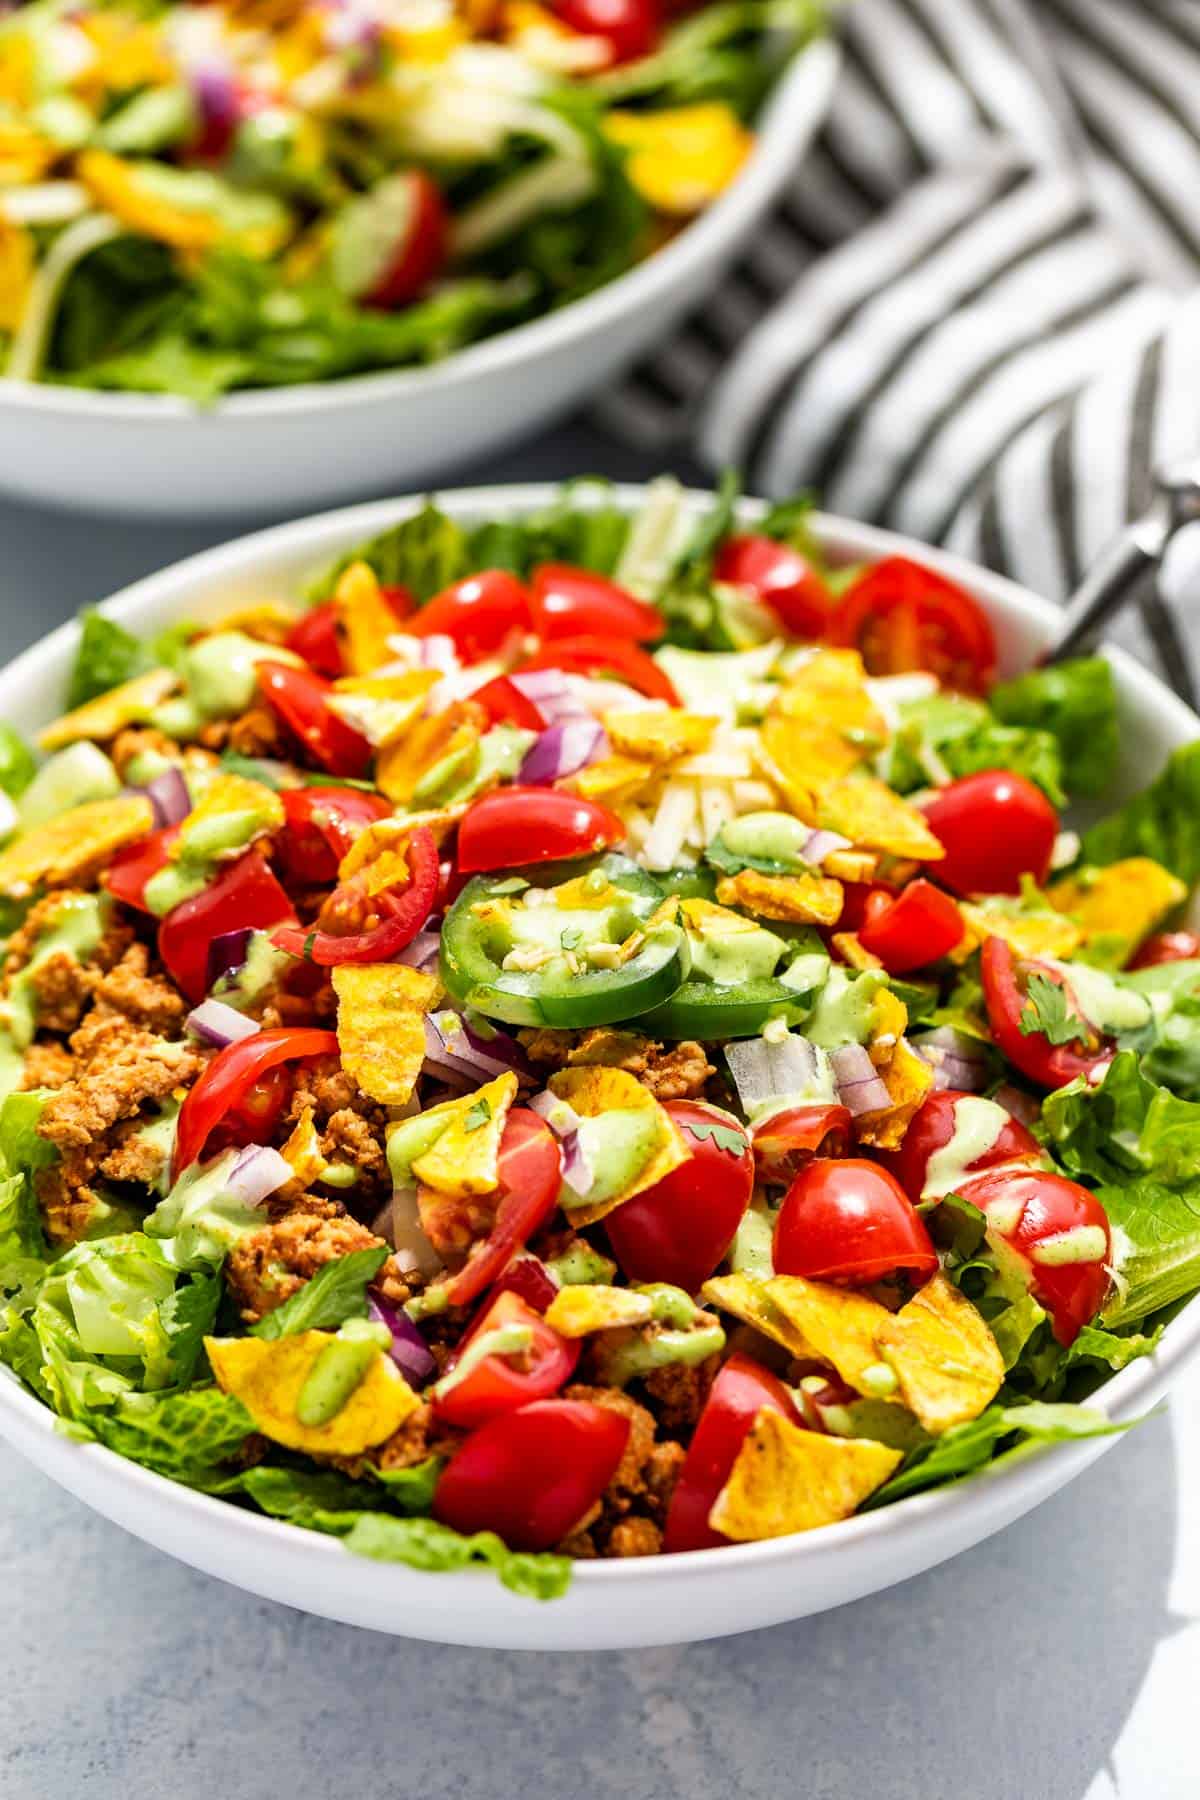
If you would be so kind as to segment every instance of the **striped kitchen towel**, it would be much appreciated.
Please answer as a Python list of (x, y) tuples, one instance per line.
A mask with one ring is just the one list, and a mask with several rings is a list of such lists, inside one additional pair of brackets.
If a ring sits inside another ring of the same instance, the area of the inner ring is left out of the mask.
[[(723, 286), (602, 405), (604, 423), (631, 442), (665, 454), (685, 448), (711, 467), (738, 465), (750, 490), (776, 495), (812, 487), (828, 507), (964, 551), (1049, 596), (1062, 598), (1127, 520), (1145, 507), (1157, 462), (1200, 452), (1200, 0), (850, 0), (841, 17), (845, 64), (831, 116), (785, 199)], [(1151, 594), (1141, 616), (1160, 661), (1176, 674), (1181, 656), (1170, 613)]]

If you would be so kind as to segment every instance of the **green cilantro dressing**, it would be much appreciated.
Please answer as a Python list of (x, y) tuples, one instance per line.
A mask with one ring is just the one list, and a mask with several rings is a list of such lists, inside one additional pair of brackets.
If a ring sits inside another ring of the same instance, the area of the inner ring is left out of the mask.
[(851, 1043), (865, 1044), (871, 1036), (874, 1025), (876, 995), (887, 986), (886, 978), (870, 970), (853, 975), (840, 966), (830, 964), (827, 979), (803, 1028), (809, 1041), (823, 1048), (831, 1049)]
[(994, 1147), (1010, 1120), (1007, 1111), (995, 1101), (977, 1096), (965, 1096), (954, 1103), (954, 1127), (951, 1137), (928, 1158), (922, 1197), (941, 1196), (956, 1190), (970, 1166), (976, 1163)]
[(296, 1404), (296, 1418), (303, 1426), (316, 1427), (326, 1424), (340, 1412), (392, 1339), (386, 1327), (368, 1320), (351, 1320), (342, 1325), (337, 1334), (321, 1350), (301, 1387)]
[(250, 708), (257, 691), (256, 664), (264, 660), (295, 660), (275, 646), (261, 643), (237, 631), (223, 631), (199, 639), (180, 654), (180, 673), (185, 691), (160, 703), (151, 715), (150, 724), (178, 740), (194, 739), (208, 722), (234, 717)]
[(0, 1006), (0, 1098), (15, 1089), (21, 1080), (25, 1052), (32, 1043), (37, 1027), (37, 998), (33, 975), (50, 957), (63, 953), (80, 964), (95, 952), (106, 930), (111, 904), (105, 896), (68, 894), (62, 897), (51, 924), (37, 937), (28, 963), (11, 980)]
[(585, 1194), (579, 1194), (564, 1182), (560, 1192), (560, 1203), (569, 1215), (572, 1210), (605, 1202), (626, 1193), (659, 1146), (660, 1125), (657, 1110), (618, 1108), (599, 1116), (581, 1119), (578, 1131), (580, 1146), (595, 1178)]

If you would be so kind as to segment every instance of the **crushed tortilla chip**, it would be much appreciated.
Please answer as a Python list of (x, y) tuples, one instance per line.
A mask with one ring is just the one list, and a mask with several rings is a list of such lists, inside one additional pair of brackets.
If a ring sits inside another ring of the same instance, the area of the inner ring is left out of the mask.
[(658, 778), (658, 771), (653, 764), (624, 755), (613, 755), (601, 759), (563, 779), (559, 785), (583, 798), (611, 803), (625, 803), (649, 789)]
[(614, 751), (626, 756), (657, 764), (665, 764), (707, 748), (717, 725), (716, 717), (691, 713), (675, 708), (641, 711), (612, 711), (604, 716), (604, 728)]
[(443, 1195), (461, 1197), (493, 1193), (499, 1185), (499, 1154), (506, 1118), (519, 1088), (516, 1074), (508, 1069), (492, 1081), (454, 1103), (448, 1111), (447, 1125), (429, 1148), (412, 1161), (412, 1172), (423, 1186)]
[(781, 790), (804, 823), (816, 824), (819, 795), (828, 787), (852, 772), (866, 755), (865, 747), (853, 744), (833, 726), (806, 722), (779, 714), (768, 715), (761, 728), (755, 759), (764, 774)]
[(604, 116), (602, 128), (606, 136), (629, 152), (625, 171), (635, 189), (657, 212), (686, 217), (703, 210), (737, 177), (755, 142), (729, 105), (719, 101), (700, 101), (687, 105), (658, 109), (653, 112), (611, 109)]
[(847, 965), (858, 970), (880, 969), (884, 966), (880, 958), (864, 948), (856, 933), (847, 931), (832, 934), (831, 941), (832, 947)]
[[(237, 774), (220, 773), (213, 778), (181, 824), (178, 834), (168, 848), (168, 860), (181, 861), (196, 853), (197, 840), (205, 842), (213, 825), (235, 820), (240, 815), (248, 815), (253, 827), (252, 837), (269, 835), (282, 829), (285, 822), (284, 806), (279, 794), (264, 784)], [(204, 850), (205, 859), (215, 861), (243, 855), (251, 835), (231, 830), (234, 841), (223, 851)]]
[(739, 906), (761, 918), (797, 923), (830, 926), (836, 923), (842, 911), (844, 897), (841, 883), (830, 878), (810, 874), (770, 875), (751, 869), (745, 869), (733, 876), (723, 877), (717, 882), (717, 899), (725, 905)]
[(385, 598), (374, 570), (366, 562), (359, 560), (347, 567), (339, 579), (333, 597), (336, 624), (344, 662), (351, 677), (365, 675), (395, 658), (388, 641), (401, 628), (396, 614)]
[(293, 1181), (287, 1185), (303, 1191), (319, 1179), (325, 1168), (325, 1159), (315, 1125), (313, 1107), (306, 1106), (286, 1142), (282, 1145), (280, 1153), (293, 1171)]
[(728, 1478), (708, 1514), (711, 1528), (736, 1541), (754, 1541), (815, 1529), (850, 1517), (867, 1497), (885, 1482), (902, 1460), (903, 1452), (865, 1438), (840, 1438), (805, 1430), (771, 1408), (762, 1408), (742, 1443)]
[(855, 846), (925, 862), (941, 861), (946, 852), (919, 810), (887, 787), (885, 783), (873, 776), (857, 776), (836, 781), (821, 791), (815, 823), (849, 838)]
[(59, 718), (40, 732), (37, 740), (42, 750), (53, 751), (78, 740), (107, 741), (129, 726), (146, 720), (152, 711), (177, 686), (177, 677), (167, 669), (152, 669), (98, 696)]
[(13, 899), (26, 899), (38, 886), (87, 885), (90, 878), (104, 869), (119, 849), (147, 835), (154, 828), (154, 808), (144, 795), (124, 795), (68, 809), (46, 822), (21, 832), (0, 853), (0, 895)]
[(886, 1062), (876, 1064), (877, 1070), (889, 1093), (891, 1103), (888, 1108), (860, 1114), (853, 1121), (858, 1142), (880, 1149), (895, 1149), (900, 1145), (910, 1122), (934, 1086), (934, 1072), (901, 1037), (891, 1050)]
[(426, 778), (442, 763), (458, 757), (466, 758), (477, 746), (487, 725), (486, 715), (476, 703), (456, 701), (435, 716), (417, 719), (407, 731), (380, 750), (376, 765), (376, 784), (385, 797), (397, 805), (406, 805)]
[(344, 964), (334, 967), (330, 974), (338, 1001), (337, 1033), (343, 1067), (366, 1095), (382, 1104), (403, 1105), (410, 1099), (425, 1056), (424, 1015), (435, 1008), (444, 993), (438, 977), (396, 963), (383, 964)]
[(889, 737), (888, 727), (870, 695), (862, 660), (856, 651), (823, 650), (800, 667), (782, 687), (772, 704), (772, 712), (818, 730), (833, 730), (858, 751), (857, 761), (884, 745)]
[(690, 1153), (670, 1116), (636, 1077), (627, 1071), (597, 1064), (564, 1068), (552, 1076), (547, 1086), (556, 1098), (566, 1101), (581, 1118), (597, 1117), (615, 1111), (653, 1112), (656, 1116), (656, 1134), (653, 1150), (627, 1188), (605, 1200), (566, 1208), (573, 1225), (594, 1223), (635, 1195), (652, 1186), (689, 1159)]
[(1021, 959), (1045, 957), (1068, 958), (1078, 949), (1084, 938), (1083, 928), (1065, 913), (1055, 914), (1052, 910), (1020, 912), (960, 902), (960, 912), (966, 927), (963, 939), (949, 954), (954, 963), (964, 963), (988, 936), (1001, 937)]
[(339, 1410), (326, 1423), (304, 1426), (295, 1415), (301, 1392), (319, 1357), (336, 1338), (329, 1331), (309, 1330), (266, 1341), (253, 1337), (229, 1339), (205, 1338), (205, 1348), (220, 1388), (243, 1403), (261, 1434), (286, 1447), (311, 1454), (354, 1456), (390, 1437), (421, 1403), (389, 1357), (380, 1351)]
[(463, 802), (447, 808), (425, 812), (407, 813), (376, 821), (358, 835), (338, 867), (339, 882), (347, 881), (385, 853), (400, 848), (416, 829), (423, 827), (430, 830), (439, 848), (465, 815), (469, 803)]
[(880, 1355), (891, 1365), (899, 1381), (901, 1397), (927, 1432), (935, 1435), (976, 1418), (993, 1399), (1004, 1379), (1004, 1360), (986, 1321), (969, 1300), (939, 1271), (897, 1314), (889, 1316), (876, 1335)]
[(429, 694), (441, 678), (437, 670), (409, 670), (393, 675), (383, 674), (343, 677), (335, 681), (327, 701), (334, 712), (362, 734), (377, 748), (391, 744), (412, 726), (422, 711)]
[[(1160, 864), (1149, 857), (1132, 857), (1055, 882), (1047, 896), (1052, 905), (1078, 923), (1084, 941), (1110, 936), (1137, 945), (1160, 925), (1165, 917), (1188, 898), (1185, 884)], [(1045, 951), (1041, 954), (1070, 955), (1062, 951)]]
[(873, 852), (857, 850), (835, 850), (826, 855), (821, 865), (824, 873), (844, 882), (870, 883), (877, 874), (880, 859)]
[(545, 1312), (546, 1323), (568, 1338), (579, 1338), (595, 1332), (647, 1323), (652, 1318), (652, 1302), (649, 1295), (605, 1284), (571, 1284), (561, 1288)]
[(891, 1316), (885, 1307), (865, 1294), (796, 1276), (778, 1275), (766, 1283), (766, 1295), (807, 1345), (807, 1354), (831, 1365), (848, 1385), (863, 1393), (871, 1384), (864, 1382), (864, 1372), (881, 1361), (876, 1341), (878, 1332)]
[(721, 1310), (727, 1312), (788, 1350), (795, 1357), (803, 1359), (814, 1358), (815, 1354), (809, 1342), (771, 1298), (764, 1279), (739, 1272), (713, 1277), (702, 1286), (701, 1294), (704, 1299)]
[(215, 632), (236, 632), (277, 648), (285, 646), (287, 638), (304, 616), (285, 602), (267, 598), (242, 605), (223, 615), (210, 629)]

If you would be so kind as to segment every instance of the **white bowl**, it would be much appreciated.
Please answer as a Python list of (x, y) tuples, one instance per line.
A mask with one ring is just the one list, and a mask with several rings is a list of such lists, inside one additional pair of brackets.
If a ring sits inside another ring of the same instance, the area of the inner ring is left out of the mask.
[[(512, 1595), (485, 1571), (438, 1575), (357, 1559), (334, 1540), (239, 1510), (227, 1502), (186, 1490), (96, 1445), (81, 1445), (56, 1432), (53, 1416), (4, 1369), (0, 1387), (0, 1433), (61, 1485), (131, 1532), (192, 1565), (258, 1594), (337, 1620), (436, 1642), (516, 1648), (599, 1649), (693, 1641), (803, 1617), (889, 1586), (950, 1557), (1005, 1526), (1065, 1484), (1117, 1440), (1109, 1437), (1043, 1449), (1012, 1465), (837, 1525), (785, 1539), (645, 1560), (580, 1564), (566, 1597), (544, 1605)], [(183, 617), (212, 617), (248, 596), (294, 591), (317, 567), (419, 505), (412, 499), (374, 503), (276, 528), (189, 559), (124, 591), (104, 608), (136, 632), (151, 632)], [(1002, 669), (1011, 673), (1032, 661), (1052, 631), (1057, 609), (997, 576), (889, 533), (819, 516), (814, 525), (826, 549), (845, 562), (897, 554), (919, 558), (963, 584), (986, 604), (997, 631)], [(1109, 653), (1118, 688), (1123, 738), (1121, 792), (1149, 781), (1172, 748), (1197, 736), (1200, 721), (1152, 675), (1115, 648)], [(0, 674), (0, 715), (29, 732), (57, 713), (78, 630), (69, 624), (52, 633)], [(1105, 1384), (1097, 1402), (1118, 1422), (1137, 1418), (1157, 1401), (1200, 1343), (1200, 1304), (1193, 1302), (1168, 1325), (1156, 1357), (1137, 1362)], [(469, 520), (520, 513), (548, 503), (552, 489), (536, 486), (465, 490), (441, 496), (447, 509)], [(624, 504), (636, 505), (640, 489), (617, 489)]]
[(425, 367), (232, 395), (206, 410), (172, 397), (101, 392), (0, 380), (0, 490), (26, 499), (105, 513), (144, 516), (263, 515), (293, 513), (367, 493), (417, 484), (506, 445), (570, 410), (636, 360), (712, 287), (791, 180), (827, 109), (840, 60), (835, 44), (822, 39), (801, 52), (783, 73), (760, 116), (754, 150), (739, 178), (707, 211), (660, 252), (582, 300)]

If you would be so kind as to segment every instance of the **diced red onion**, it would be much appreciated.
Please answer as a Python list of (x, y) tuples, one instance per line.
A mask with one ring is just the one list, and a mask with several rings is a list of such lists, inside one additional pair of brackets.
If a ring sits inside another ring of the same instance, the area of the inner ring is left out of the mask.
[(550, 726), (540, 734), (523, 759), (517, 779), (523, 785), (544, 785), (574, 773), (608, 752), (608, 741), (600, 723), (590, 717), (566, 719)]
[(224, 1047), (258, 1033), (261, 1029), (260, 1024), (219, 999), (208, 998), (187, 1015), (186, 1025), (193, 1034), (218, 1047)]
[(852, 1044), (836, 1048), (830, 1055), (840, 1100), (854, 1116), (888, 1109), (892, 1103), (887, 1087), (876, 1072), (866, 1049), (862, 1045)]
[(528, 1100), (527, 1106), (546, 1122), (558, 1137), (563, 1138), (577, 1131), (580, 1123), (580, 1117), (571, 1106), (548, 1090), (544, 1090)]
[(911, 1046), (933, 1071), (935, 1089), (971, 1093), (980, 1092), (987, 1085), (989, 1066), (986, 1051), (980, 1041), (952, 1026), (942, 1026), (910, 1039)]
[[(488, 1080), (512, 1070), (529, 1080), (533, 1078), (524, 1053), (519, 1044), (506, 1033), (498, 1032), (486, 1040), (453, 1013), (427, 1014), (424, 1021), (426, 1044), (425, 1066), (449, 1077)], [(454, 1024), (442, 1024), (442, 1020), (455, 1020)]]
[(224, 63), (209, 61), (193, 67), (189, 73), (189, 83), (201, 122), (201, 143), (209, 154), (216, 155), (223, 152), (240, 120), (241, 106), (237, 86), (231, 68)]
[(230, 1171), (227, 1181), (228, 1188), (248, 1206), (257, 1206), (293, 1178), (294, 1172), (291, 1166), (275, 1148), (252, 1145), (243, 1149)]
[(436, 1370), (436, 1360), (417, 1327), (403, 1310), (371, 1295), (368, 1301), (368, 1314), (371, 1319), (386, 1326), (393, 1339), (388, 1353), (395, 1365), (413, 1386), (422, 1387)]
[(182, 773), (178, 768), (172, 768), (155, 777), (142, 791), (150, 801), (154, 811), (156, 828), (161, 828), (181, 823), (192, 810), (192, 801)]
[(544, 711), (543, 703), (567, 700), (571, 694), (565, 672), (554, 669), (538, 670), (514, 672), (509, 678), (519, 691)]
[(1038, 1118), (1040, 1110), (1039, 1103), (1033, 1096), (1011, 1084), (1006, 1083), (997, 1089), (993, 1097), (1018, 1123), (1029, 1126)]
[(759, 1037), (731, 1043), (726, 1047), (726, 1059), (744, 1110), (749, 1114), (771, 1101), (784, 1099), (804, 1091), (816, 1076), (818, 1064), (814, 1046), (799, 1033), (789, 1033), (776, 1044)]
[(595, 1173), (586, 1153), (579, 1131), (573, 1130), (559, 1140), (562, 1154), (562, 1178), (578, 1195), (586, 1195), (594, 1184)]
[(518, 1255), (509, 1263), (493, 1285), (491, 1291), (492, 1296), (506, 1289), (514, 1292), (536, 1310), (544, 1313), (555, 1297), (561, 1285), (556, 1277), (538, 1257), (526, 1252)]
[(397, 962), (404, 964), (421, 972), (428, 972), (437, 966), (440, 950), (440, 931), (427, 929), (422, 931), (393, 959)]
[(434, 670), (443, 674), (452, 674), (458, 671), (460, 664), (454, 640), (449, 635), (433, 633), (416, 639), (417, 649), (416, 661), (418, 667)]
[(235, 972), (244, 965), (250, 940), (253, 934), (252, 928), (245, 927), (218, 934), (209, 941), (206, 962), (206, 987), (211, 989), (222, 976)]
[(807, 864), (820, 866), (828, 856), (837, 851), (851, 848), (851, 841), (838, 833), (828, 830), (814, 830), (805, 843), (800, 853), (802, 860)]

